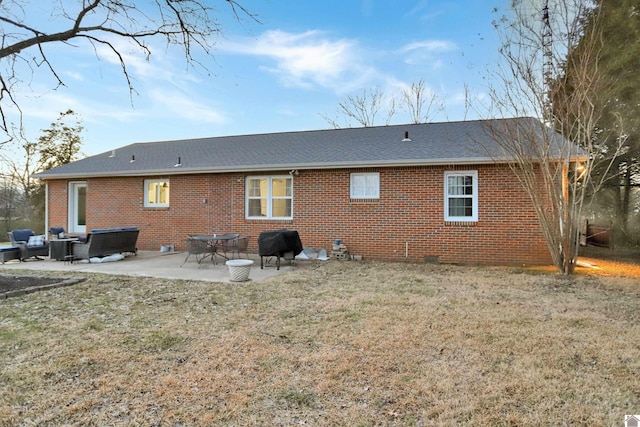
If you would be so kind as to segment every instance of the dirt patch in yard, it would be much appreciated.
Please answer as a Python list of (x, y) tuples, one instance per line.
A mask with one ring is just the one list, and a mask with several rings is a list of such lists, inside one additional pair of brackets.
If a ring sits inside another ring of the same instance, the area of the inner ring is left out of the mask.
[(45, 286), (53, 283), (57, 283), (60, 279), (56, 278), (52, 278), (35, 276), (26, 276), (0, 275), (0, 292), (3, 292), (37, 286)]
[(37, 291), (72, 285), (82, 281), (82, 278), (59, 277), (39, 276), (33, 275), (21, 276), (0, 274), (0, 299), (27, 294)]

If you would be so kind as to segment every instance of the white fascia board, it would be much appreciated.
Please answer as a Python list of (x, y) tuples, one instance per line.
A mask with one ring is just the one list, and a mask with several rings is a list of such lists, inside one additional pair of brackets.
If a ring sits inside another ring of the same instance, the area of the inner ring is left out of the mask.
[(205, 173), (209, 174), (232, 173), (242, 173), (265, 172), (277, 170), (289, 170), (296, 169), (300, 170), (321, 169), (377, 168), (424, 166), (455, 165), (470, 165), (507, 163), (508, 159), (496, 159), (487, 157), (485, 158), (472, 158), (468, 159), (452, 158), (435, 159), (430, 161), (408, 160), (381, 161), (375, 162), (368, 161), (356, 162), (307, 163), (293, 164), (244, 165), (212, 168), (195, 168), (177, 167), (131, 171), (114, 171), (106, 173), (79, 173), (52, 175), (37, 178), (43, 180), (113, 177), (125, 177), (193, 174)]

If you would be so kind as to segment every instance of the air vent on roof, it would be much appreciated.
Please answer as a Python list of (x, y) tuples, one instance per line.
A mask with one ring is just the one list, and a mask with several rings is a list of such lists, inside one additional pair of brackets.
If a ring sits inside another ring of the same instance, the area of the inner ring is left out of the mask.
[(402, 142), (409, 142), (413, 141), (409, 138), (409, 132), (407, 131), (405, 131), (404, 139), (402, 139)]

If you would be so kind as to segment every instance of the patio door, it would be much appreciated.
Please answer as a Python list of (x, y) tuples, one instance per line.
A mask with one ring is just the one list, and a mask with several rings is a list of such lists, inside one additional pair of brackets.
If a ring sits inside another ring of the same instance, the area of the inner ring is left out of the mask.
[(86, 233), (86, 182), (69, 182), (69, 208), (68, 215), (69, 221), (68, 228), (70, 233)]

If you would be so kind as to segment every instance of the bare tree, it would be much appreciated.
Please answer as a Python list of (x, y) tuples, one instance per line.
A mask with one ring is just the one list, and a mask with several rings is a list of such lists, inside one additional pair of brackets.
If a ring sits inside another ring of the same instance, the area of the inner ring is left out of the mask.
[[(586, 67), (598, 62), (602, 46), (602, 39), (595, 26), (587, 33), (582, 26), (586, 17), (597, 12), (589, 0), (550, 0), (540, 7), (533, 7), (530, 1), (514, 0), (511, 18), (503, 17), (496, 25), (502, 38), (501, 54), (504, 59), (503, 66), (497, 74), (500, 85), (492, 89), (493, 116), (534, 116), (540, 119), (530, 121), (527, 127), (488, 126), (487, 130), (502, 149), (502, 157), (510, 160), (511, 168), (532, 200), (553, 261), (562, 274), (572, 274), (576, 265), (579, 245), (579, 228), (585, 197), (585, 189), (593, 183), (591, 173), (593, 162), (600, 158), (596, 122), (595, 99), (605, 93), (607, 85), (596, 67)], [(569, 87), (562, 79), (568, 68), (578, 72)], [(567, 55), (575, 50), (581, 41), (581, 55)]]
[[(131, 41), (148, 60), (152, 52), (149, 43), (152, 39), (161, 38), (169, 45), (177, 45), (182, 48), (188, 64), (199, 64), (193, 55), (196, 48), (209, 54), (215, 41), (214, 37), (222, 31), (216, 18), (218, 11), (211, 0), (149, 0), (145, 1), (129, 0), (51, 0), (45, 3), (40, 0), (1, 0), (0, 5), (0, 97), (0, 129), (9, 132), (6, 113), (9, 106), (20, 111), (20, 102), (15, 90), (17, 84), (29, 81), (19, 70), (24, 64), (34, 74), (44, 68), (59, 86), (65, 83), (50, 57), (47, 48), (49, 44), (84, 40), (89, 42), (97, 52), (99, 46), (105, 46), (117, 57), (130, 91), (134, 91), (123, 52), (119, 48), (115, 41), (119, 39)], [(238, 20), (244, 17), (256, 20), (237, 0), (218, 0), (219, 4), (226, 4)], [(46, 3), (49, 8), (51, 18), (45, 28), (35, 27), (34, 17), (43, 14), (42, 7)]]
[(82, 156), (81, 151), (83, 126), (79, 117), (74, 111), (68, 110), (59, 115), (49, 128), (41, 130), (42, 134), (35, 142), (29, 141), (19, 136), (14, 139), (18, 155), (3, 152), (0, 158), (4, 171), (3, 177), (6, 186), (12, 187), (14, 191), (6, 191), (4, 195), (11, 196), (13, 200), (6, 200), (9, 217), (18, 216), (33, 228), (38, 229), (44, 224), (44, 185), (33, 178), (36, 173), (77, 160)]
[(18, 185), (11, 173), (6, 169), (7, 165), (0, 163), (0, 194), (0, 221), (2, 221), (2, 227), (0, 227), (0, 232), (5, 233), (13, 229), (14, 221), (24, 216), (25, 212), (20, 212), (20, 207), (27, 206), (24, 202), (23, 194), (21, 193)]
[[(338, 104), (338, 114), (346, 119), (348, 128), (354, 120), (358, 125), (365, 127), (369, 127), (377, 125), (377, 118), (380, 113), (386, 112), (384, 125), (388, 125), (396, 111), (395, 99), (384, 93), (379, 87), (369, 90), (363, 89), (361, 93), (350, 95), (343, 101)], [(340, 128), (342, 127), (338, 121), (322, 115), (334, 128)]]
[(19, 137), (13, 141), (18, 143), (18, 150), (19, 154), (17, 156), (3, 152), (1, 157), (4, 168), (6, 168), (4, 175), (7, 185), (12, 187), (14, 191), (8, 192), (14, 199), (6, 201), (10, 207), (5, 214), (11, 217), (16, 216), (25, 220), (29, 225), (33, 216), (33, 210), (30, 203), (32, 194), (35, 188), (34, 184), (33, 175), (39, 171), (39, 152), (37, 143), (24, 140)]
[(438, 113), (444, 110), (444, 104), (437, 94), (428, 90), (423, 79), (411, 84), (410, 88), (404, 89), (402, 93), (402, 105), (409, 113), (412, 123), (416, 124), (429, 122), (434, 108)]

